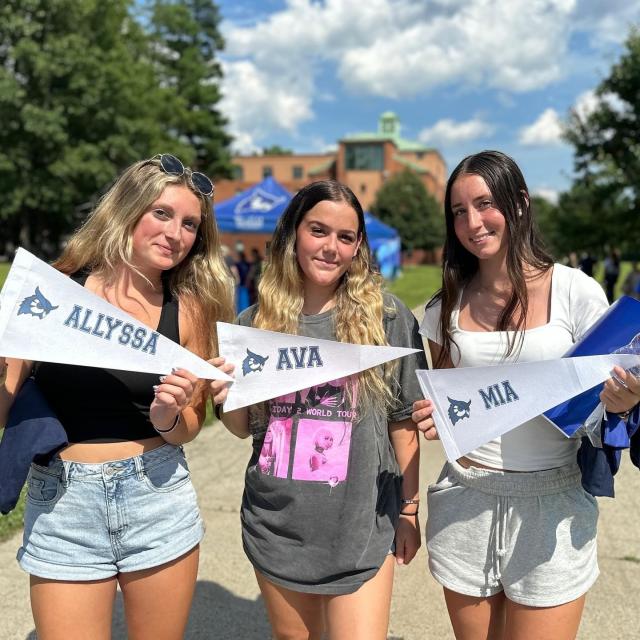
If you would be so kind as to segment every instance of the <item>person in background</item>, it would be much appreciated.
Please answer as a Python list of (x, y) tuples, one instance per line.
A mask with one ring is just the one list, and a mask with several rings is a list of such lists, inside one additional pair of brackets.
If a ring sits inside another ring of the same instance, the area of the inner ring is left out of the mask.
[(623, 294), (640, 300), (640, 269), (637, 261), (633, 261), (631, 264), (631, 270), (627, 275), (622, 285), (622, 290)]
[(256, 304), (258, 297), (258, 289), (259, 283), (262, 273), (263, 263), (263, 259), (258, 249), (254, 247), (251, 250), (252, 259), (247, 277), (247, 283), (249, 294), (249, 298), (250, 304)]
[[(455, 637), (459, 640), (540, 639), (573, 640), (577, 635), (586, 595), (598, 576), (596, 537), (598, 507), (595, 499), (583, 490), (576, 456), (581, 440), (566, 438), (543, 417), (537, 417), (485, 444), (456, 461), (445, 464), (437, 481), (428, 488), (428, 513), (426, 537), (430, 572), (442, 586)], [(446, 241), (444, 246), (442, 287), (427, 304), (421, 330), (427, 338), (435, 368), (466, 367), (560, 358), (609, 307), (601, 286), (579, 270), (555, 264), (541, 243), (534, 222), (528, 188), (516, 162), (499, 151), (485, 151), (463, 159), (450, 175), (445, 192)], [(613, 420), (625, 420), (640, 398), (640, 380), (616, 366), (615, 373), (625, 386), (609, 379), (601, 396)], [(429, 399), (415, 402), (413, 418), (427, 439), (438, 438), (432, 417), (433, 405)]]
[(247, 279), (251, 265), (249, 263), (243, 250), (240, 250), (235, 264), (238, 274), (237, 299), (237, 311), (239, 312), (245, 309), (249, 306), (249, 292)]
[(579, 264), (579, 269), (588, 276), (593, 277), (593, 271), (597, 261), (593, 258), (589, 252), (583, 252), (580, 259)]
[[(221, 414), (226, 428), (240, 437), (253, 436), (253, 453), (246, 471), (241, 513), (244, 550), (252, 562), (276, 639), (386, 640), (395, 562), (408, 565), (420, 545), (418, 519), (418, 475), (419, 455), (417, 433), (411, 420), (412, 402), (420, 396), (414, 369), (427, 367), (415, 318), (397, 298), (383, 292), (381, 276), (371, 271), (371, 253), (367, 240), (362, 207), (350, 188), (331, 180), (308, 184), (295, 195), (277, 225), (260, 285), (258, 304), (240, 315), (238, 323), (268, 330), (354, 343), (414, 347), (421, 351), (390, 364), (274, 399), (264, 404)], [(211, 391), (218, 409), (226, 397), (227, 385), (211, 383)], [(212, 362), (229, 373), (233, 369), (220, 358)], [(275, 468), (269, 464), (277, 441), (278, 451)]]
[[(30, 574), (30, 597), (38, 638), (109, 638), (117, 587), (122, 593), (129, 638), (183, 638), (196, 582), (200, 544), (204, 531), (182, 446), (197, 436), (204, 419), (208, 388), (187, 370), (177, 369), (165, 376), (81, 366), (7, 359), (6, 374), (0, 377), (0, 419), (5, 425), (10, 407), (26, 379), (31, 375), (66, 431), (68, 445), (44, 467), (33, 463), (28, 477), (23, 542), (18, 552), (19, 565)], [(82, 286), (133, 316), (136, 320), (206, 359), (217, 354), (215, 321), (233, 318), (231, 284), (223, 261), (211, 205), (213, 186), (208, 177), (184, 167), (176, 157), (165, 154), (132, 164), (115, 182), (82, 227), (73, 235), (54, 266)], [(0, 369), (5, 371), (5, 359), (0, 357)]]
[(615, 300), (615, 287), (619, 277), (620, 271), (620, 260), (618, 252), (613, 248), (604, 260), (604, 281), (607, 298), (610, 304)]

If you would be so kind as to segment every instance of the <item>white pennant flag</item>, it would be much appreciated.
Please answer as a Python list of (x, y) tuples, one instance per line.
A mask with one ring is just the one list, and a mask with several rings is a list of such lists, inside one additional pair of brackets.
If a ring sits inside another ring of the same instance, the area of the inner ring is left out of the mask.
[(218, 322), (217, 329), (220, 355), (235, 365), (235, 381), (229, 390), (223, 409), (229, 411), (351, 375), (418, 351), (417, 349), (400, 347), (360, 345), (287, 334), (231, 324)]
[(629, 368), (640, 363), (640, 355), (613, 354), (608, 355), (576, 357), (534, 362), (488, 366), (416, 371), (424, 396), (434, 403), (433, 419), (448, 459), (452, 461), (565, 401), (603, 382), (610, 377), (614, 365)]
[(168, 374), (173, 367), (184, 368), (200, 378), (230, 380), (229, 376), (178, 344), (148, 327), (23, 249), (18, 249), (0, 296), (0, 355), (6, 357), (151, 373)]

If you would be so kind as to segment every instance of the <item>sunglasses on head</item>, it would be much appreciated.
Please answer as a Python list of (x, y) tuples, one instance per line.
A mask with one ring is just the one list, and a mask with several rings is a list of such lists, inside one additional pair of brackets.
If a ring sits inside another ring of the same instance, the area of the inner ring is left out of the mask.
[(151, 159), (159, 161), (160, 168), (167, 174), (180, 177), (186, 174), (189, 181), (194, 190), (200, 194), (207, 197), (211, 197), (214, 191), (214, 186), (211, 180), (204, 174), (200, 172), (194, 172), (189, 168), (184, 166), (182, 162), (176, 157), (170, 154), (158, 154)]

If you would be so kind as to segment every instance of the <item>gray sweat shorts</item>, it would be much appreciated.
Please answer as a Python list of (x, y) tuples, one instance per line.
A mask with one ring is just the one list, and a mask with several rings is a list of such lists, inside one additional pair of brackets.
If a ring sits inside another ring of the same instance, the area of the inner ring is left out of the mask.
[(538, 472), (517, 473), (471, 467), (467, 469), (455, 462), (445, 464), (436, 483), (428, 487), (428, 514), (426, 536), (430, 570), (435, 579), (447, 589), (469, 596), (488, 597), (503, 591), (508, 599), (523, 605), (535, 607), (549, 607), (567, 603), (585, 594), (597, 579), (598, 573), (596, 535), (598, 508), (596, 499), (582, 489), (580, 472), (576, 464)]

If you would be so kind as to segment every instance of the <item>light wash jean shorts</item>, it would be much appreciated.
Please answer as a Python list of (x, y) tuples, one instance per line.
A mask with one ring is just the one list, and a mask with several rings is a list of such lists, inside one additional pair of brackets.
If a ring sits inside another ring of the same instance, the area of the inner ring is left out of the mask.
[(55, 580), (86, 581), (105, 579), (122, 572), (130, 572), (159, 566), (181, 556), (196, 546), (203, 537), (204, 529), (189, 471), (182, 448), (167, 443), (158, 448), (135, 457), (98, 464), (76, 463), (54, 458), (48, 467), (32, 465), (27, 481), (28, 487), (24, 523), (23, 544), (17, 555), (20, 566), (32, 575)]
[(598, 574), (596, 534), (598, 511), (597, 501), (582, 488), (580, 471), (576, 465), (536, 472), (517, 473), (471, 467), (467, 469), (455, 462), (446, 463), (436, 483), (428, 487), (428, 514), (426, 536), (430, 570), (435, 579), (447, 589), (469, 596), (488, 597), (503, 591), (507, 598), (519, 604), (535, 607), (548, 607), (567, 603), (585, 594), (597, 579)]

